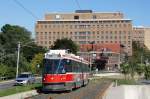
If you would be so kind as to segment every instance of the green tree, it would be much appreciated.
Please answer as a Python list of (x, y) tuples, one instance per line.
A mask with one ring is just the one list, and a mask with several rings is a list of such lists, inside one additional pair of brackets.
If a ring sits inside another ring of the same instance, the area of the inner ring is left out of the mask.
[(39, 74), (43, 71), (41, 71), (43, 66), (42, 62), (43, 63), (44, 54), (43, 53), (39, 53), (35, 55), (31, 62), (31, 68), (33, 73), (35, 73)]
[(54, 46), (50, 47), (53, 49), (69, 49), (69, 51), (75, 54), (77, 53), (78, 49), (78, 45), (70, 39), (65, 38), (63, 39), (58, 39), (54, 42)]
[(4, 64), (0, 64), (1, 69), (0, 70), (0, 77), (12, 78), (15, 77), (15, 69)]
[(1, 32), (2, 31), (0, 36), (1, 42), (1, 43), (6, 50), (7, 53), (14, 53), (16, 49), (18, 42), (20, 42), (24, 43), (32, 41), (31, 40), (31, 36), (30, 38), (31, 33), (32, 32), (30, 32), (24, 28), (19, 26), (6, 24), (7, 25), (5, 25), (1, 28)]
[(22, 46), (21, 51), (22, 52), (24, 57), (26, 58), (28, 62), (32, 62), (31, 61), (35, 54), (41, 53), (45, 53), (46, 51), (46, 49), (42, 48), (44, 47), (38, 46), (34, 43), (28, 43), (30, 44), (26, 44), (25, 46)]
[(120, 65), (121, 69), (121, 71), (124, 75), (126, 80), (127, 78), (127, 76), (130, 72), (130, 67), (128, 63), (124, 63)]
[(7, 67), (9, 67), (3, 64), (0, 64), (1, 69), (0, 70), (0, 77), (4, 77), (5, 76), (7, 72)]
[(150, 80), (150, 65), (146, 66), (145, 65), (145, 70), (144, 75), (146, 80)]
[(145, 65), (146, 64), (137, 64), (136, 71), (139, 76), (139, 77), (144, 73)]
[(20, 54), (19, 68), (19, 72), (27, 71), (31, 70), (31, 66), (29, 64), (34, 56), (36, 54), (40, 52), (43, 53), (45, 52), (45, 49), (41, 48), (43, 47), (38, 46), (34, 43), (30, 43), (33, 42), (33, 39), (31, 39), (31, 32), (26, 29), (23, 27), (15, 25), (6, 24), (1, 28), (0, 37), (0, 63), (6, 65), (7, 68), (8, 66), (8, 71), (7, 76), (11, 75), (10, 76), (15, 74), (16, 69), (17, 53), (17, 45), (19, 41), (21, 43)]

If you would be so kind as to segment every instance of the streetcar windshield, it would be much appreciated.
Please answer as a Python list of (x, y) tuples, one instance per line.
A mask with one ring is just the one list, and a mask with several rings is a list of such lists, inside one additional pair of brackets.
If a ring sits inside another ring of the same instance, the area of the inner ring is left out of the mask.
[(58, 74), (58, 73), (60, 74), (63, 73), (61, 74), (66, 73), (65, 68), (65, 64), (64, 60), (60, 59), (45, 59), (44, 62), (44, 73), (47, 74)]

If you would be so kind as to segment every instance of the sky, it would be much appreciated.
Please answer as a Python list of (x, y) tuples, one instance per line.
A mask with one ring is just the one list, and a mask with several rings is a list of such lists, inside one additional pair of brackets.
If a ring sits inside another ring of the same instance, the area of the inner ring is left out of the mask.
[[(18, 0), (23, 6), (22, 8), (17, 2), (16, 4), (16, 0), (5, 0), (0, 0), (0, 29), (4, 24), (19, 25), (24, 27), (27, 29), (32, 32), (32, 37), (34, 37), (34, 27), (37, 20), (41, 20), (45, 18), (44, 17), (45, 13), (58, 12), (73, 12), (76, 10), (85, 10), (89, 9), (94, 11), (95, 12), (114, 12), (118, 11), (124, 13), (125, 17), (125, 18), (134, 20), (133, 21), (133, 25), (136, 26), (143, 26), (150, 27), (150, 0)], [(26, 8), (24, 9), (23, 7), (24, 7)]]

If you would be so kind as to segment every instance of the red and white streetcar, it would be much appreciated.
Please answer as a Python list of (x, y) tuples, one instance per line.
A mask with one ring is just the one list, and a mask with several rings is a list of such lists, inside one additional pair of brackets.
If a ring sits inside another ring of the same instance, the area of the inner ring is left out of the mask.
[(56, 91), (71, 90), (74, 88), (79, 88), (79, 87), (87, 85), (89, 80), (89, 70), (90, 70), (89, 66), (89, 62), (78, 56), (76, 56), (73, 54), (67, 52), (67, 50), (50, 50), (49, 52), (45, 53), (44, 64), (43, 79), (42, 77), (43, 90), (49, 91), (48, 90), (52, 91)]

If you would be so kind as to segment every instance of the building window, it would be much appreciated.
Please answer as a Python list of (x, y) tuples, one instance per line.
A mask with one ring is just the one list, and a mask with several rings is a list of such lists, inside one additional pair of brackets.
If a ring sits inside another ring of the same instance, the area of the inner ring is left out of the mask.
[(60, 15), (56, 15), (55, 17), (56, 19), (60, 19)]
[(45, 41), (45, 44), (47, 44), (47, 41)]
[(47, 25), (45, 25), (45, 28), (47, 28)]
[(99, 31), (97, 31), (97, 34), (99, 34)]
[(79, 16), (74, 16), (74, 19), (79, 19)]
[(96, 15), (93, 15), (93, 19), (96, 19), (97, 18)]
[(112, 36), (110, 36), (110, 39), (112, 39)]
[(106, 36), (106, 39), (108, 39), (108, 36)]

